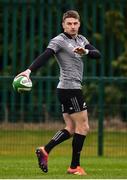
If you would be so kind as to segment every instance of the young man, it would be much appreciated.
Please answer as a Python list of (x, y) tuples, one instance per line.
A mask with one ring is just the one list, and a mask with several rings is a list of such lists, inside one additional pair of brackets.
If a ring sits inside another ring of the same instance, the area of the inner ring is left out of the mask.
[(57, 132), (53, 138), (44, 146), (37, 148), (36, 153), (39, 162), (39, 166), (44, 172), (48, 172), (48, 157), (51, 150), (57, 145), (73, 136), (72, 145), (72, 158), (70, 166), (67, 170), (68, 173), (78, 175), (87, 175), (84, 169), (80, 167), (80, 156), (85, 139), (87, 134), (89, 130), (87, 110), (86, 102), (85, 104), (82, 93), (82, 88), (81, 84), (83, 75), (83, 65), (82, 58), (85, 54), (91, 58), (100, 58), (100, 52), (96, 48), (92, 46), (84, 36), (78, 34), (79, 29), (80, 25), (80, 17), (77, 11), (69, 10), (63, 14), (62, 24), (64, 32), (52, 39), (43, 54), (36, 58), (34, 62), (30, 65), (28, 69), (17, 76), (22, 75), (29, 77), (31, 72), (35, 71), (39, 68), (44, 65), (51, 56), (55, 56), (56, 59), (60, 68), (60, 80), (57, 87), (57, 92), (58, 98), (61, 104), (62, 108), (63, 117), (66, 125), (65, 128)]

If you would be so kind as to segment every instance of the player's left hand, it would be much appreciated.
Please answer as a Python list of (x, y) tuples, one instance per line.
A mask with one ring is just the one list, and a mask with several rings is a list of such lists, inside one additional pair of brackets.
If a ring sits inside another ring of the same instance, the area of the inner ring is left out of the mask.
[(88, 49), (86, 49), (82, 47), (76, 47), (76, 49), (75, 47), (73, 51), (81, 55), (88, 54)]

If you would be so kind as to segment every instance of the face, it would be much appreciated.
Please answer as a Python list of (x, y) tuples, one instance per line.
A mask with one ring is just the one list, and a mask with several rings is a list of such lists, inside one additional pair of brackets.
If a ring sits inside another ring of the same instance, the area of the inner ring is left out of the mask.
[(79, 30), (80, 24), (79, 20), (74, 18), (66, 18), (62, 24), (64, 31), (65, 32), (72, 36), (73, 36), (77, 35)]

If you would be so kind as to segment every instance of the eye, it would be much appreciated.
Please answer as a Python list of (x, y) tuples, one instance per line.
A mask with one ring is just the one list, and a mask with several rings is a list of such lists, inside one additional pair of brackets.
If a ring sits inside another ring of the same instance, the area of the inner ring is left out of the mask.
[(77, 25), (78, 23), (79, 22), (75, 22), (74, 25)]
[(71, 25), (70, 21), (69, 23), (68, 21), (67, 25)]

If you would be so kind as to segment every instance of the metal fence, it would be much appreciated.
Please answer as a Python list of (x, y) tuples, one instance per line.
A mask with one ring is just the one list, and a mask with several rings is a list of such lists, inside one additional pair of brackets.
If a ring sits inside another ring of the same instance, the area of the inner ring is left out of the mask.
[[(55, 0), (43, 0), (37, 1), (33, 0), (29, 1), (23, 0), (19, 1), (15, 0), (11, 1), (7, 0), (0, 0), (0, 29), (2, 33), (0, 36), (0, 54), (2, 61), (0, 64), (0, 122), (12, 123), (19, 122), (30, 122), (39, 123), (58, 120), (61, 116), (61, 112), (58, 100), (55, 92), (58, 81), (59, 70), (57, 64), (54, 59), (51, 59), (45, 67), (32, 76), (33, 84), (33, 88), (31, 92), (26, 94), (18, 94), (13, 91), (12, 86), (12, 81), (15, 75), (21, 71), (25, 70), (28, 66), (45, 48), (50, 39), (62, 31), (61, 22), (62, 13), (69, 9), (74, 9), (78, 10), (81, 16), (81, 33), (85, 35), (92, 44), (96, 46), (102, 53), (102, 58), (99, 60), (92, 60), (84, 57), (84, 83), (83, 90), (88, 106), (89, 115), (90, 119), (93, 124), (98, 124), (98, 154), (103, 155), (104, 133), (103, 129), (105, 126), (105, 131), (115, 128), (115, 132), (121, 131), (125, 131), (127, 124), (127, 97), (125, 92), (127, 85), (127, 77), (123, 75), (121, 71), (114, 68), (113, 64), (124, 50), (124, 43), (119, 37), (118, 39), (112, 27), (109, 28), (106, 23), (109, 19), (110, 15), (112, 15), (114, 19), (113, 20), (125, 18), (126, 14), (126, 1), (124, 0), (119, 1), (115, 0), (112, 1), (108, 0), (103, 1), (101, 0), (77, 0), (73, 1)], [(123, 148), (127, 148), (123, 144)]]

